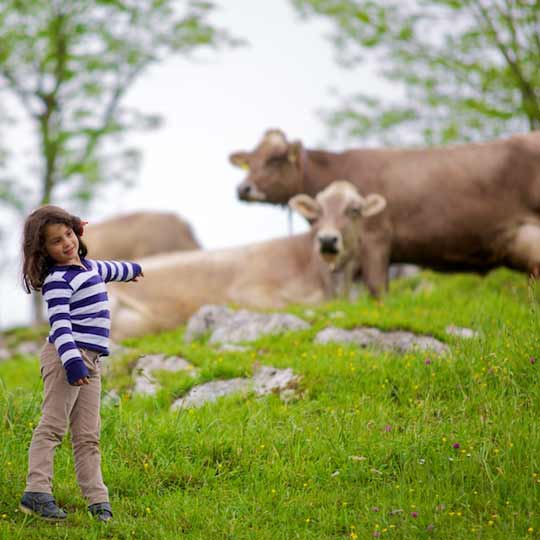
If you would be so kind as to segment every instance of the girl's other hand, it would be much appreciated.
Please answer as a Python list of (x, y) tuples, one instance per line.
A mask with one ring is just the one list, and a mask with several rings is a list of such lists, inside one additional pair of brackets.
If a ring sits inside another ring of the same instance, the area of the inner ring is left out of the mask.
[(132, 279), (131, 281), (133, 282), (137, 282), (139, 279), (140, 278), (144, 277), (144, 274), (141, 270), (140, 274), (139, 274)]
[(73, 385), (76, 386), (88, 385), (89, 383), (89, 379), (88, 377), (84, 377), (74, 382)]

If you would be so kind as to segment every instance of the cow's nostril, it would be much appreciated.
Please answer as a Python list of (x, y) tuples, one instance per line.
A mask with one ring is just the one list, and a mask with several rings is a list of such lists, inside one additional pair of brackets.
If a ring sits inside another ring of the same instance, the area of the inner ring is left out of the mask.
[(240, 184), (237, 189), (238, 197), (242, 199), (243, 199), (249, 196), (251, 189), (250, 185), (248, 184)]
[(335, 236), (325, 236), (319, 237), (320, 251), (323, 253), (330, 253), (334, 254), (338, 252), (338, 238)]

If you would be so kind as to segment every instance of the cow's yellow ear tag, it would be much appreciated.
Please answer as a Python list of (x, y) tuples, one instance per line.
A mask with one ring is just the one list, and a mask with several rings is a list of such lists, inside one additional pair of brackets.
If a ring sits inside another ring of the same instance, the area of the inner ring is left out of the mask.
[(245, 162), (243, 162), (239, 164), (240, 167), (245, 170), (249, 170), (249, 165)]

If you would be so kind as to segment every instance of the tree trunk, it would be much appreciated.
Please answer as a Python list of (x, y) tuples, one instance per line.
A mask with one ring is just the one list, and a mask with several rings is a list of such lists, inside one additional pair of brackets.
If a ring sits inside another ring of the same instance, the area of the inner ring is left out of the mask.
[(34, 291), (32, 293), (32, 322), (33, 326), (45, 325), (46, 319), (44, 312), (44, 305), (41, 293)]
[[(54, 94), (42, 96), (44, 111), (39, 117), (39, 121), (42, 150), (45, 157), (45, 168), (42, 180), (42, 193), (40, 205), (50, 204), (52, 199), (52, 193), (54, 186), (55, 173), (56, 169), (57, 149), (55, 142), (51, 140), (51, 129), (50, 125), (54, 113), (56, 109), (56, 96)], [(32, 291), (33, 309), (33, 325), (43, 325), (46, 321), (43, 300), (41, 293)]]

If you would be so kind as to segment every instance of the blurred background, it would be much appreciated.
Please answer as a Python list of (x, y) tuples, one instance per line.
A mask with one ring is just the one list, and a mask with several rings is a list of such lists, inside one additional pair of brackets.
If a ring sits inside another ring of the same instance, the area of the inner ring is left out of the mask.
[[(281, 208), (237, 202), (235, 188), (245, 174), (228, 163), (230, 152), (253, 149), (267, 128), (281, 128), (290, 140), (301, 139), (305, 146), (339, 150), (352, 146), (440, 144), (487, 139), (540, 127), (540, 29), (537, 2), (468, 0), (412, 2), (383, 1), (275, 0), (271, 2), (224, 0), (215, 3), (183, 0), (131, 2), (97, 1), (91, 9), (84, 2), (52, 0), (47, 10), (30, 1), (3, 1), (0, 12), (0, 128), (0, 329), (30, 322), (31, 304), (20, 283), (20, 242), (24, 215), (43, 202), (58, 204), (93, 223), (129, 211), (150, 209), (174, 211), (188, 221), (205, 249), (239, 245), (288, 234), (287, 213)], [(296, 233), (307, 229), (299, 218), (294, 219), (293, 228)]]

